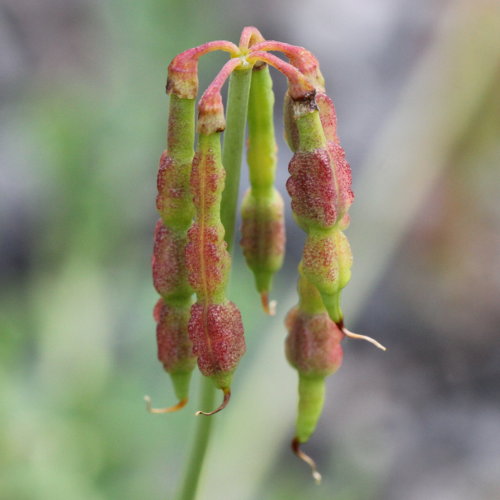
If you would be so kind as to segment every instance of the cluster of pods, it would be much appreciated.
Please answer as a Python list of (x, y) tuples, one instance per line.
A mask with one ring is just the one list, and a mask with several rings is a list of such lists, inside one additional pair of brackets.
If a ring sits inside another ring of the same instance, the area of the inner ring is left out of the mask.
[[(349, 281), (352, 258), (349, 243), (343, 232), (349, 224), (348, 210), (353, 200), (350, 168), (336, 133), (336, 115), (332, 100), (327, 96), (318, 62), (311, 52), (301, 47), (264, 39), (256, 28), (248, 27), (243, 30), (239, 46), (227, 41), (213, 41), (186, 51), (175, 57), (168, 67), (167, 92), (170, 96), (167, 148), (161, 156), (157, 184), (158, 192), (156, 203), (160, 218), (156, 224), (152, 265), (154, 286), (161, 297), (154, 308), (159, 359), (172, 380), (178, 403), (171, 408), (154, 409), (147, 399), (150, 412), (164, 413), (182, 408), (188, 399), (190, 377), (195, 366), (223, 392), (223, 403), (215, 410), (198, 414), (211, 415), (223, 409), (229, 401), (232, 375), (246, 349), (241, 314), (226, 292), (231, 263), (221, 216), (221, 200), (225, 182), (225, 172), (221, 157), (220, 137), (226, 126), (221, 94), (222, 87), (232, 71), (252, 68), (248, 105), (247, 163), (249, 168), (250, 187), (242, 202), (241, 246), (266, 312), (273, 315), (274, 303), (268, 299), (273, 277), (282, 265), (285, 245), (284, 203), (274, 184), (277, 158), (273, 118), (274, 97), (269, 65), (284, 74), (288, 82), (284, 105), (285, 138), (293, 154), (289, 167), (290, 176), (286, 185), (294, 218), (307, 236), (299, 268), (298, 303), (286, 316), (286, 357), (299, 374), (299, 399), (296, 433), (291, 446), (297, 455), (311, 465), (315, 478), (319, 479), (314, 463), (299, 447), (312, 435), (322, 411), (326, 378), (340, 367), (343, 355), (341, 343), (345, 337), (362, 338), (384, 348), (371, 338), (352, 333), (345, 328), (340, 305), (340, 293)], [(198, 61), (200, 56), (215, 50), (227, 51), (231, 57), (199, 100), (197, 121), (195, 117), (195, 104), (198, 91)], [(273, 55), (272, 51), (282, 52), (289, 62)]]

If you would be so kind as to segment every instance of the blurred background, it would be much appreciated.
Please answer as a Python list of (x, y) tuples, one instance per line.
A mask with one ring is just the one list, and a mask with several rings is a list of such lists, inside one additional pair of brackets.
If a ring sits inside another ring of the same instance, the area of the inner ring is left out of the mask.
[[(243, 25), (256, 25), (266, 37), (304, 46), (316, 53), (338, 112), (339, 133), (353, 169), (355, 196), (349, 232), (354, 254), (353, 278), (343, 297), (347, 327), (377, 338), (389, 348), (385, 354), (362, 342), (345, 341), (344, 367), (328, 380), (327, 403), (316, 433), (305, 448), (317, 461), (325, 481), (317, 488), (306, 466), (289, 453), (296, 407), (296, 374), (283, 359), (284, 315), (295, 302), (296, 270), (304, 235), (288, 220), (287, 260), (274, 285), (279, 314), (272, 320), (262, 314), (252, 280), (237, 248), (232, 279), (232, 297), (242, 309), (249, 347), (235, 378), (233, 403), (219, 415), (200, 488), (200, 500), (224, 499), (419, 500), (491, 500), (500, 497), (500, 206), (499, 202), (500, 160), (500, 8), (496, 0), (318, 0), (300, 1), (235, 0), (0, 0), (0, 498), (4, 500), (73, 499), (173, 499), (194, 431), (197, 381), (193, 383), (193, 399), (185, 411), (169, 416), (149, 415), (142, 400), (149, 393), (157, 407), (174, 403), (170, 382), (157, 361), (152, 310), (156, 297), (150, 277), (156, 170), (164, 146), (168, 101), (164, 92), (167, 64), (178, 52), (212, 39), (238, 40)], [(200, 89), (205, 88), (227, 56), (213, 53), (201, 61)], [(279, 188), (288, 202), (284, 186), (290, 153), (279, 134)], [(286, 82), (275, 72), (277, 130), (281, 130), (281, 104)], [(249, 184), (244, 169), (242, 191)]]

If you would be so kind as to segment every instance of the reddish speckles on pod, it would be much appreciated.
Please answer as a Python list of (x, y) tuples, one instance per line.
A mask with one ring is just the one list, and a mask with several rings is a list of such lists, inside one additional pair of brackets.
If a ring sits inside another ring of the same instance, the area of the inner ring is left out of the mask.
[(329, 228), (335, 224), (337, 219), (337, 195), (336, 184), (329, 154), (325, 148), (312, 151), (300, 151), (295, 153), (289, 165), (290, 176), (286, 184), (287, 190), (291, 198), (291, 205), (296, 219), (302, 228), (312, 227)]
[(191, 310), (191, 316), (189, 324), (189, 332), (193, 345), (193, 352), (198, 356), (198, 365), (203, 375), (213, 377), (219, 387), (228, 389), (230, 385), (230, 378), (245, 350), (244, 331), (240, 312), (236, 305), (229, 301), (220, 304), (200, 303), (194, 304)]

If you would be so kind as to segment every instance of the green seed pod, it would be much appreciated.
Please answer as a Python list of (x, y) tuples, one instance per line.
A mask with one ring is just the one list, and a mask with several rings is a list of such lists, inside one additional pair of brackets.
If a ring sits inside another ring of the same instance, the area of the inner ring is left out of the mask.
[(340, 293), (350, 280), (352, 261), (352, 254), (348, 240), (340, 230), (335, 229), (324, 231), (311, 229), (308, 234), (304, 248), (302, 263), (302, 271), (307, 278), (319, 291), (332, 320), (340, 324), (343, 317), (340, 308)]
[(282, 267), (285, 245), (285, 236), (283, 202), (281, 196), (274, 188), (276, 165), (276, 147), (273, 118), (274, 94), (272, 88), (272, 81), (267, 64), (256, 64), (253, 70), (249, 98), (248, 123), (247, 160), (249, 166), (250, 188), (244, 198), (242, 205), (242, 235), (241, 244), (247, 264), (254, 273), (257, 289), (261, 296), (264, 309), (271, 314), (268, 298), (274, 274)]
[(169, 88), (170, 98), (167, 138), (167, 149), (161, 156), (157, 182), (158, 191), (156, 205), (161, 217), (156, 226), (152, 264), (154, 286), (162, 297), (156, 305), (154, 315), (157, 324), (156, 333), (159, 359), (171, 378), (179, 403), (171, 408), (152, 409), (150, 399), (146, 398), (149, 411), (156, 413), (165, 413), (180, 409), (187, 403), (190, 377), (196, 363), (188, 333), (189, 312), (192, 301), (192, 290), (189, 284), (185, 261), (185, 249), (187, 242), (187, 231), (193, 219), (194, 209), (190, 189), (191, 164), (194, 153), (195, 118), (194, 113), (195, 99), (180, 96), (173, 90)]
[(287, 182), (287, 188), (292, 200), (291, 204), (295, 219), (299, 225), (308, 235), (306, 242), (301, 266), (306, 277), (319, 292), (330, 317), (347, 337), (364, 339), (384, 350), (386, 349), (373, 339), (350, 332), (344, 327), (343, 317), (340, 307), (340, 292), (350, 279), (350, 269), (352, 262), (351, 251), (347, 239), (341, 230), (346, 228), (349, 223), (347, 212), (353, 198), (350, 169), (335, 132), (336, 121), (333, 104), (325, 94), (320, 97), (318, 106), (313, 96), (306, 95), (302, 98), (296, 98), (290, 93), (287, 102), (288, 108), (285, 112), (285, 125), (289, 142), (294, 153), (289, 165), (290, 177)]
[(337, 371), (341, 364), (343, 355), (341, 344), (344, 334), (340, 328), (329, 318), (317, 289), (307, 279), (299, 268), (300, 274), (298, 289), (299, 295), (299, 304), (288, 313), (285, 321), (288, 331), (285, 347), (288, 361), (299, 373), (299, 400), (296, 427), (296, 436), (292, 442), (292, 446), (296, 454), (310, 464), (317, 480), (320, 476), (316, 471), (314, 461), (300, 450), (300, 444), (307, 442), (315, 429), (324, 405), (325, 383), (325, 378)]
[(284, 220), (284, 204), (281, 196), (274, 188), (270, 195), (258, 198), (249, 189), (246, 193), (242, 203), (242, 236), (241, 243), (247, 264), (254, 274), (257, 289), (261, 295), (262, 303), (265, 311), (269, 314), (274, 314), (273, 309), (269, 302), (268, 297), (274, 275), (281, 267), (283, 262), (285, 245)]

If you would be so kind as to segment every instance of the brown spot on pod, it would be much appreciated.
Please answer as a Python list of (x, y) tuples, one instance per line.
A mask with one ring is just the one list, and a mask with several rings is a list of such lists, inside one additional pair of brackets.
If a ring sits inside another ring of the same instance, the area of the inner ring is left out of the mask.
[(337, 203), (336, 183), (330, 157), (326, 149), (318, 149), (310, 152), (296, 152), (290, 161), (289, 168), (290, 176), (286, 184), (287, 190), (292, 199), (291, 206), (299, 224), (304, 228), (311, 226), (323, 228), (329, 228), (335, 225), (337, 218), (336, 201)]
[(190, 338), (193, 343), (193, 352), (198, 358), (198, 366), (203, 375), (212, 377), (218, 386), (223, 389), (229, 387), (231, 375), (245, 351), (245, 344), (243, 326), (240, 312), (234, 303), (227, 301), (221, 304), (209, 304), (197, 303), (192, 306), (188, 329)]
[(288, 332), (286, 343), (286, 356), (291, 365), (297, 369), (301, 375), (324, 377), (333, 373), (339, 369), (342, 363), (343, 353), (341, 345), (344, 335), (337, 325), (331, 320), (326, 312), (315, 314), (308, 314), (301, 311), (298, 307), (294, 307), (288, 314), (285, 321)]
[(153, 281), (155, 288), (161, 296), (168, 299), (189, 297), (192, 293), (187, 277), (187, 270), (185, 264), (185, 249), (187, 240), (185, 232), (180, 232), (167, 228), (162, 222), (162, 220), (158, 220), (155, 230), (153, 255), (152, 258), (152, 267)]

